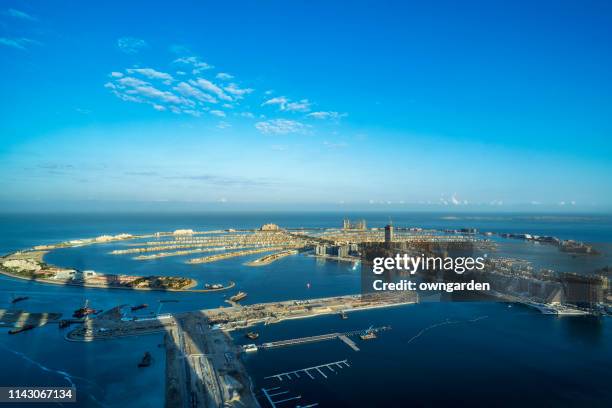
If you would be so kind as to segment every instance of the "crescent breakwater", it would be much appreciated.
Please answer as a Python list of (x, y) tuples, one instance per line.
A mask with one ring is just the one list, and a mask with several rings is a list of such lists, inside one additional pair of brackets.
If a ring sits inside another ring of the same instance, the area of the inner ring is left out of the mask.
[(218, 285), (214, 288), (196, 289), (198, 282), (190, 278), (167, 276), (143, 276), (106, 274), (90, 271), (81, 271), (63, 268), (48, 264), (43, 261), (43, 257), (49, 251), (31, 250), (13, 253), (0, 258), (0, 274), (14, 278), (45, 284), (65, 286), (74, 286), (90, 288), (153, 291), (196, 292), (200, 293), (215, 292), (232, 289), (236, 283), (231, 281), (224, 285)]

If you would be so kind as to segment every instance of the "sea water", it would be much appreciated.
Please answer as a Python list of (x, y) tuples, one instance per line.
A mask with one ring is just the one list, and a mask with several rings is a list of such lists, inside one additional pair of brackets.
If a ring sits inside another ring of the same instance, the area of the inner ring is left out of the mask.
[[(279, 387), (290, 396), (302, 396), (292, 406), (316, 402), (323, 406), (430, 406), (437, 403), (478, 406), (517, 405), (607, 406), (612, 399), (608, 378), (612, 378), (612, 331), (609, 318), (551, 317), (520, 305), (482, 303), (429, 303), (351, 313), (346, 321), (332, 315), (256, 327), (260, 342), (388, 325), (393, 329), (368, 342), (354, 338), (360, 349), (357, 353), (339, 340), (258, 352), (243, 357), (263, 406), (267, 406), (261, 388)], [(76, 386), (79, 406), (151, 407), (164, 405), (164, 355), (162, 334), (87, 343), (68, 342), (55, 324), (11, 336), (0, 331), (0, 386)], [(236, 289), (249, 293), (244, 303), (253, 303), (359, 293), (361, 271), (346, 263), (322, 262), (307, 256), (291, 256), (259, 268), (243, 266), (244, 262), (258, 257), (235, 258), (209, 264), (189, 265), (184, 262), (190, 256), (141, 261), (108, 253), (124, 244), (118, 243), (55, 250), (44, 259), (51, 264), (109, 273), (178, 275), (192, 277), (203, 283), (236, 281)], [(290, 228), (339, 227), (345, 214), (329, 212), (289, 213), (216, 213), (150, 214), (48, 214), (0, 216), (0, 253), (6, 253), (40, 244), (126, 232), (139, 234), (187, 228), (198, 230), (253, 228), (271, 222)], [(228, 293), (172, 293), (93, 289), (48, 285), (0, 277), (0, 308), (61, 312), (67, 317), (87, 299), (93, 308), (105, 309), (122, 304), (134, 305), (146, 303), (150, 306), (136, 313), (145, 317), (152, 313), (184, 311), (223, 306)], [(395, 226), (434, 228), (472, 228), (501, 232), (547, 235), (590, 242), (606, 249), (612, 238), (612, 217), (604, 215), (398, 213), (347, 214), (353, 218), (365, 218), (370, 226), (383, 227), (391, 215)], [(588, 271), (608, 265), (609, 253), (585, 261), (548, 246), (516, 244), (512, 251), (543, 265)], [(267, 376), (346, 359), (351, 366), (311, 379), (307, 377), (281, 382)], [(145, 350), (153, 353), (153, 364), (146, 369), (136, 367)], [(233, 334), (238, 343), (250, 342), (241, 331)], [(29, 296), (28, 300), (11, 306), (13, 296)]]

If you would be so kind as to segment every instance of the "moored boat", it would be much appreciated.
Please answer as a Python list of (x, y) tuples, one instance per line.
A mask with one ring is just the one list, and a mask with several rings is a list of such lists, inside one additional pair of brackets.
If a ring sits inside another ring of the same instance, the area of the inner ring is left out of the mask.
[(17, 303), (21, 301), (24, 301), (30, 298), (27, 296), (19, 296), (21, 297), (16, 297), (12, 299), (11, 303), (13, 304)]
[(139, 368), (147, 367), (151, 365), (152, 361), (152, 357), (150, 353), (151, 352), (145, 352), (141, 360), (138, 365)]
[(16, 334), (33, 329), (35, 326), (32, 324), (28, 324), (18, 327), (16, 327), (8, 331), (8, 334), (12, 334), (10, 335)]
[(242, 292), (239, 292), (235, 295), (231, 297), (230, 298), (231, 301), (236, 302), (237, 302), (245, 298), (246, 298), (247, 294), (246, 293), (241, 291)]

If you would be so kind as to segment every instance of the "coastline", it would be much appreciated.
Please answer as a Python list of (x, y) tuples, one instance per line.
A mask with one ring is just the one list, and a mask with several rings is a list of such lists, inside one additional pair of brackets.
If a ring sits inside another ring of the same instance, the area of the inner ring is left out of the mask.
[(198, 283), (197, 281), (184, 289), (162, 288), (123, 287), (121, 286), (105, 286), (83, 283), (79, 283), (38, 278), (29, 278), (11, 273), (0, 267), (0, 274), (12, 278), (42, 284), (50, 284), (60, 286), (66, 286), (99, 289), (124, 290), (152, 291), (165, 292), (176, 292), (201, 293), (218, 292), (231, 289), (236, 286), (235, 282), (230, 281), (227, 286), (223, 286), (222, 288), (210, 289), (193, 289)]

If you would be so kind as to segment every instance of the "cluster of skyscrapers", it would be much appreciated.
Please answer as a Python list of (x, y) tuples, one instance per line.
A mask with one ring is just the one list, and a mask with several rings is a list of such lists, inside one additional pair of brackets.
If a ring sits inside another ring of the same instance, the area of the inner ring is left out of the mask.
[(343, 221), (343, 229), (346, 230), (365, 230), (367, 229), (366, 220), (364, 219), (359, 220), (353, 223), (350, 219), (346, 218)]

